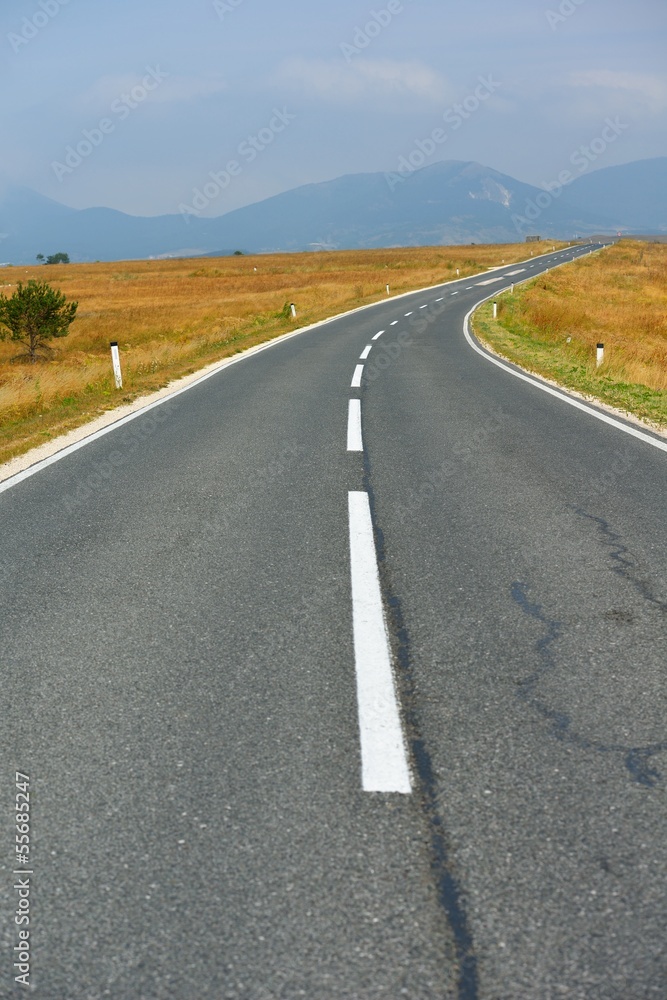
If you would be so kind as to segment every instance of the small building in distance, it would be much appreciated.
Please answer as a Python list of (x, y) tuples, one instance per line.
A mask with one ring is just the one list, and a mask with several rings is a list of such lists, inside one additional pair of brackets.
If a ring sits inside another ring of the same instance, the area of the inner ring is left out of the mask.
[(525, 237), (525, 243), (539, 242), (542, 238), (538, 235), (529, 235)]

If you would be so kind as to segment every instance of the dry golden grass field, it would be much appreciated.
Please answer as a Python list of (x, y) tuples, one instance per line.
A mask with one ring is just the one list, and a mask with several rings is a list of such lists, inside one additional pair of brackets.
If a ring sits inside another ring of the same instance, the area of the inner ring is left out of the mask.
[[(172, 380), (260, 342), (356, 306), (386, 298), (386, 283), (394, 294), (456, 278), (456, 267), (464, 277), (505, 261), (510, 262), (551, 250), (552, 242), (533, 244), (418, 248), (156, 261), (15, 267), (0, 270), (0, 294), (12, 295), (18, 281), (45, 280), (80, 305), (68, 336), (50, 342), (55, 351), (52, 360), (35, 364), (15, 363), (20, 346), (8, 340), (0, 341), (0, 464), (114, 407), (167, 384)], [(110, 360), (109, 341), (119, 342), (124, 383), (122, 391), (115, 390)], [(297, 320), (284, 313), (284, 305), (293, 301), (297, 306)]]
[[(492, 320), (492, 306), (488, 302), (474, 315), (475, 332), (501, 355), (526, 368), (639, 417), (660, 428), (667, 428), (667, 245), (623, 239), (612, 247), (539, 277), (498, 298), (498, 321)], [(596, 343), (605, 344), (604, 363), (596, 368)]]

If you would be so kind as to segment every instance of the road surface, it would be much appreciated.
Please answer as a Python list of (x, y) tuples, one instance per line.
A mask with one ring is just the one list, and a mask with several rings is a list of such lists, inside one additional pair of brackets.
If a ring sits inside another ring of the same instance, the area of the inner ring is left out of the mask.
[[(597, 248), (581, 246), (382, 303), (310, 330), (248, 357), (20, 481), (0, 483), (3, 818), (2, 997), (25, 994), (12, 963), (21, 876), (30, 883), (30, 981), (35, 997), (47, 1000), (279, 1000), (556, 1000), (663, 1000), (667, 995), (667, 766), (665, 440), (617, 427), (492, 363), (464, 338), (464, 316), (484, 296)], [(13, 848), (16, 771), (30, 777), (30, 867), (17, 865)]]

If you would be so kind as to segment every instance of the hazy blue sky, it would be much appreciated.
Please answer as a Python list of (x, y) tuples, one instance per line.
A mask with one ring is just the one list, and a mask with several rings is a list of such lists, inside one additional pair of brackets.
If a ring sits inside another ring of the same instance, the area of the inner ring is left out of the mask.
[[(4, 0), (0, 14), (2, 175), (75, 207), (104, 205), (143, 215), (175, 212), (232, 160), (238, 164), (223, 191), (207, 201), (204, 214), (216, 215), (295, 186), (357, 172), (394, 170), (422, 144), (426, 164), (441, 159), (472, 159), (534, 184), (555, 180), (579, 147), (600, 138), (608, 118), (621, 124), (613, 141), (598, 142), (590, 169), (667, 154), (667, 3), (663, 0), (406, 0), (341, 0), (326, 4), (296, 0)], [(431, 152), (427, 137), (439, 127), (441, 140)], [(78, 159), (66, 150), (79, 144), (85, 155)]]

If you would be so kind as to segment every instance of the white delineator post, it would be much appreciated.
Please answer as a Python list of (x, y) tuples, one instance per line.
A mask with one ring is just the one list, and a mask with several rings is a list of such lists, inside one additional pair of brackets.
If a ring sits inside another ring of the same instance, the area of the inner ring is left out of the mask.
[(122, 389), (122, 375), (119, 355), (118, 342), (110, 342), (112, 361), (116, 389)]
[(389, 284), (386, 284), (386, 294), (390, 294), (390, 288)]
[(604, 344), (598, 342), (596, 352), (596, 367), (599, 367), (603, 363), (604, 357)]
[(495, 300), (493, 303), (493, 318), (496, 319), (497, 317), (497, 303)]
[(291, 312), (294, 319), (297, 315), (296, 311), (296, 307), (294, 303), (290, 303)]

